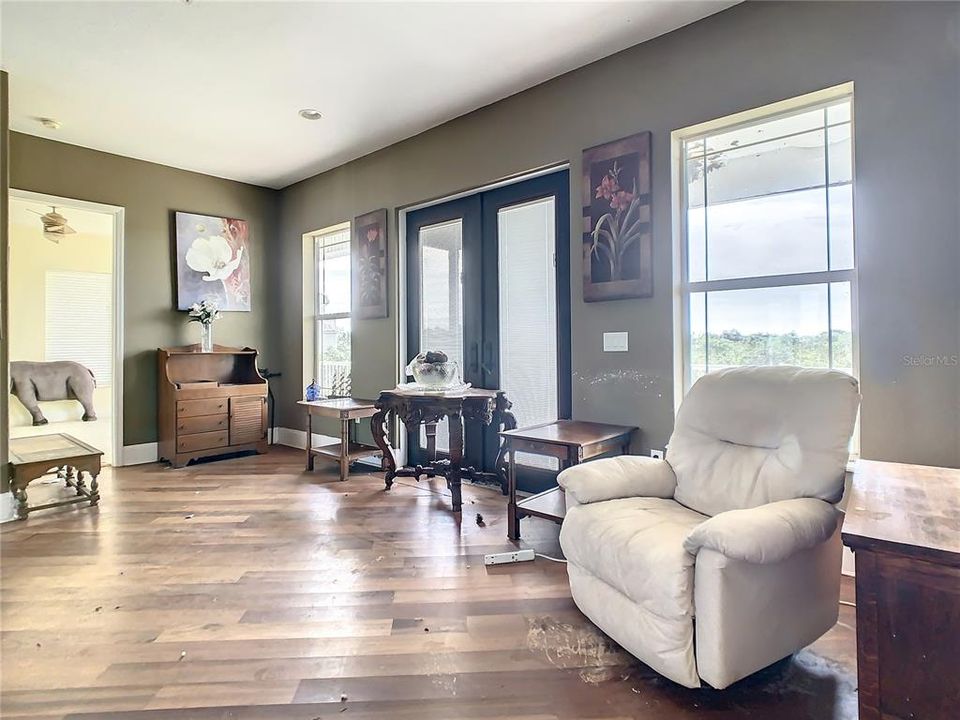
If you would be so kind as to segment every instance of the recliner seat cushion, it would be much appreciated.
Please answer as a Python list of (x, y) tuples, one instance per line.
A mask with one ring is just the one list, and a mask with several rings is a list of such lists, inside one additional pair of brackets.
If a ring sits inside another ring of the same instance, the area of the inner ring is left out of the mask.
[(567, 559), (617, 590), (646, 610), (663, 618), (693, 618), (693, 573), (694, 557), (683, 548), (684, 540), (692, 529), (708, 518), (668, 499), (652, 498), (627, 498), (569, 508), (561, 529), (560, 542)]
[(666, 457), (677, 477), (676, 501), (709, 517), (731, 509), (750, 508), (777, 501), (808, 496), (834, 503), (841, 498), (849, 443), (859, 404), (858, 382), (853, 377), (838, 371), (782, 367), (744, 367), (716, 371), (699, 379), (687, 394), (679, 410)]

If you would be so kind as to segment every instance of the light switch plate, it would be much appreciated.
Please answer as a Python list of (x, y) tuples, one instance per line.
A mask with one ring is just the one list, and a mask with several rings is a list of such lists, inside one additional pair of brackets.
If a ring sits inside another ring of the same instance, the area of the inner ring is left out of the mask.
[(628, 332), (603, 332), (603, 352), (628, 352)]

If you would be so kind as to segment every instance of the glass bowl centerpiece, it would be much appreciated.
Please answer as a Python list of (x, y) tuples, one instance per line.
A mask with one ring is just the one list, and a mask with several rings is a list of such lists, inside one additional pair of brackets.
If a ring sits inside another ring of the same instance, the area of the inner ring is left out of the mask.
[(407, 375), (412, 376), (417, 384), (423, 388), (428, 389), (440, 390), (447, 389), (461, 385), (459, 378), (459, 372), (457, 363), (449, 360), (448, 356), (441, 351), (426, 351), (419, 354), (411, 360), (406, 369)]

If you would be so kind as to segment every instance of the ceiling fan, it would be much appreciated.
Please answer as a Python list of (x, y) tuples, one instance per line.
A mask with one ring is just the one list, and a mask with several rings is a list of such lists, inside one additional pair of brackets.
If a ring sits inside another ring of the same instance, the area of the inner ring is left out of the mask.
[(51, 206), (51, 212), (43, 214), (31, 209), (31, 211), (41, 216), (41, 220), (43, 227), (43, 237), (50, 241), (59, 244), (61, 237), (68, 234), (76, 234), (75, 230), (67, 224), (67, 219), (62, 215), (56, 212), (56, 206)]

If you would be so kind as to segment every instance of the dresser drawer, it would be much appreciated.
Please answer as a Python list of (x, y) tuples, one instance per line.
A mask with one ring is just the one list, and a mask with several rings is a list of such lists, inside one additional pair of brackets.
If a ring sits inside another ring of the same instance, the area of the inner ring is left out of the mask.
[(213, 415), (226, 414), (228, 411), (228, 398), (212, 398), (214, 399), (182, 400), (177, 402), (177, 418), (190, 417), (206, 415)]
[(224, 414), (217, 415), (208, 415), (177, 418), (176, 427), (178, 436), (189, 434), (209, 432), (228, 429), (228, 415)]
[(554, 457), (560, 460), (567, 460), (569, 455), (569, 448), (565, 446), (533, 440), (517, 438), (510, 438), (509, 442), (511, 449), (521, 452), (526, 452), (545, 456)]
[(201, 450), (228, 446), (228, 431), (221, 431), (205, 432), (179, 436), (177, 439), (177, 449), (178, 453), (186, 453)]

